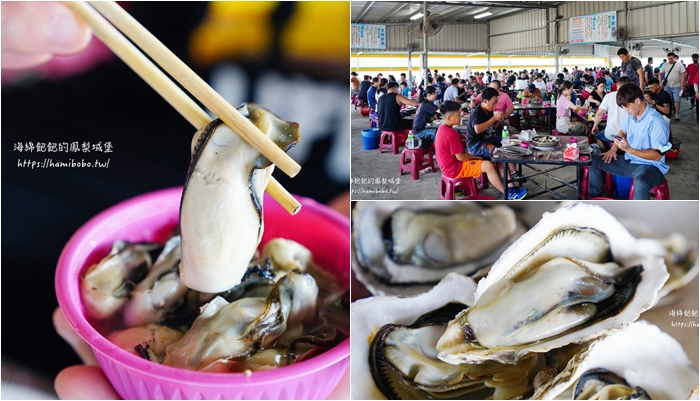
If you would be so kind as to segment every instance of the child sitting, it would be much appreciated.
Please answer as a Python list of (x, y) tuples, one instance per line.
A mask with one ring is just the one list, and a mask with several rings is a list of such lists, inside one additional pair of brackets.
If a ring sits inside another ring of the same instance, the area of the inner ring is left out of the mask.
[[(492, 162), (488, 160), (483, 160), (466, 152), (458, 134), (452, 127), (461, 123), (460, 105), (452, 101), (446, 101), (439, 107), (444, 120), (443, 124), (438, 129), (435, 142), (436, 158), (439, 166), (445, 176), (452, 178), (478, 178), (482, 173), (486, 173), (490, 183), (500, 191), (504, 192), (504, 185)], [(513, 200), (523, 199), (528, 192), (525, 188), (508, 188), (508, 199)]]

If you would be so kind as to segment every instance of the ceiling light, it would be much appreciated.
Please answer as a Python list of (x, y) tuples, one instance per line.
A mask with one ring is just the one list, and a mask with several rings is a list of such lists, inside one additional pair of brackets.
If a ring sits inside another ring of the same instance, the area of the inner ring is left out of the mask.
[(489, 16), (493, 14), (492, 12), (486, 12), (475, 16), (474, 19), (479, 19), (484, 17)]
[(423, 13), (418, 13), (409, 18), (412, 20), (415, 20), (422, 17), (423, 15)]

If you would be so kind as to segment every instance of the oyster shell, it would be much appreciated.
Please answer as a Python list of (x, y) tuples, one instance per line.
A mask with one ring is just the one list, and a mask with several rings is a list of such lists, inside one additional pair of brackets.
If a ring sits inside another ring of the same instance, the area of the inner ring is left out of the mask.
[(412, 297), (402, 298), (391, 296), (376, 296), (371, 298), (359, 300), (353, 303), (350, 309), (351, 321), (350, 333), (351, 349), (351, 399), (382, 399), (386, 398), (376, 385), (373, 379), (369, 364), (369, 352), (370, 344), (381, 327), (387, 324), (410, 325), (419, 317), (451, 302), (469, 305), (473, 304), (476, 285), (473, 280), (466, 276), (455, 273), (449, 274), (431, 290), (423, 294)]
[[(181, 202), (180, 217), (182, 252), (181, 277), (186, 286), (201, 292), (216, 293), (227, 290), (239, 283), (259, 244), (263, 231), (262, 208), (262, 196), (274, 168), (270, 161), (263, 156), (221, 121), (217, 119), (198, 132), (193, 139), (193, 156), (187, 176)], [(284, 151), (290, 149), (299, 139), (298, 124), (285, 121), (255, 104), (245, 104), (238, 109)]]
[(552, 380), (538, 389), (531, 399), (570, 399), (582, 389), (587, 387), (585, 382), (600, 369), (610, 372), (624, 380), (629, 388), (641, 387), (652, 399), (686, 399), (698, 384), (698, 373), (678, 342), (656, 326), (644, 321), (638, 321), (633, 323), (625, 330), (598, 340), (578, 353), (570, 360), (565, 369)]
[(581, 204), (544, 214), (540, 222), (504, 252), (486, 277), (479, 282), (473, 306), (455, 318), (437, 344), (440, 359), (451, 364), (472, 363), (494, 360), (504, 363), (515, 363), (531, 352), (544, 352), (573, 343), (581, 343), (624, 328), (655, 303), (659, 289), (669, 277), (662, 259), (646, 256), (639, 249), (639, 242), (627, 232), (617, 220), (598, 206)]
[[(506, 206), (482, 207), (471, 204), (424, 202), (358, 202), (353, 213), (353, 239), (357, 261), (363, 272), (367, 272), (374, 279), (388, 285), (434, 284), (451, 272), (457, 272), (477, 277), (493, 263), (507, 246), (525, 231), (512, 209)], [(361, 280), (368, 281), (363, 274), (357, 274)]]

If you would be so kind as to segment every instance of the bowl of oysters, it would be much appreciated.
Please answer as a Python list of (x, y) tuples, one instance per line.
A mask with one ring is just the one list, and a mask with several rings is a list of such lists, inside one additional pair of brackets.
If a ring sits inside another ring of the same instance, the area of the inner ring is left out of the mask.
[(126, 399), (313, 399), (326, 398), (342, 378), (349, 363), (349, 222), (347, 218), (312, 200), (299, 198), (303, 210), (293, 217), (267, 195), (256, 203), (260, 227), (253, 232), (253, 248), (241, 266), (229, 272), (227, 263), (214, 279), (196, 271), (183, 272), (185, 260), (194, 269), (198, 264), (210, 270), (224, 257), (198, 243), (211, 232), (228, 241), (246, 241), (238, 236), (249, 235), (242, 223), (221, 234), (216, 221), (194, 223), (182, 224), (187, 210), (182, 188), (172, 188), (143, 195), (118, 204), (94, 217), (76, 232), (67, 244), (59, 260), (56, 273), (56, 290), (59, 304), (71, 325), (91, 346), (105, 374), (120, 395)]
[[(548, 210), (503, 210), (504, 203), (484, 203), (475, 210), (460, 209), (463, 202), (417, 204), (413, 202), (382, 209), (383, 205), (360, 205), (353, 216), (354, 272), (374, 296), (351, 303), (351, 398), (358, 399), (698, 399), (697, 330), (691, 328), (697, 323), (697, 210), (678, 204), (683, 212), (650, 219), (644, 206), (629, 202), (610, 208), (601, 204), (548, 204)], [(410, 294), (392, 290), (392, 285), (405, 287), (419, 281)], [(679, 302), (668, 307), (669, 296), (685, 290)], [(358, 225), (371, 215), (375, 224)], [(415, 274), (410, 280), (399, 281), (407, 272)], [(464, 248), (472, 248), (478, 255), (469, 255)], [(492, 246), (483, 245), (491, 235)], [(681, 229), (683, 234), (666, 231)], [(628, 221), (636, 213), (636, 222)]]

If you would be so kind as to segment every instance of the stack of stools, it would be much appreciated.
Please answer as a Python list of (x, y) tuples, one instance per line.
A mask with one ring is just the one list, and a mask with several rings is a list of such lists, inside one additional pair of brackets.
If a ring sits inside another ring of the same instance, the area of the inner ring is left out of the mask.
[[(668, 186), (668, 182), (665, 178), (663, 183), (655, 187), (651, 188), (650, 192), (656, 200), (670, 200), (670, 191)], [(628, 196), (628, 200), (632, 200), (634, 196), (634, 179), (632, 179)]]
[(404, 148), (401, 155), (400, 162), (399, 176), (401, 176), (404, 171), (410, 171), (412, 180), (416, 180), (419, 179), (419, 173), (423, 168), (431, 167), (432, 171), (435, 172), (434, 159), (433, 161), (434, 149), (432, 146), (428, 151), (421, 148), (413, 149)]
[(383, 148), (388, 148), (392, 149), (392, 154), (398, 154), (398, 148), (405, 145), (410, 130), (402, 130), (398, 131), (382, 131), (380, 138), (379, 145), (379, 153), (382, 153)]
[(480, 178), (481, 182), (480, 186), (477, 186), (477, 181), (473, 178), (452, 178), (446, 177), (443, 173), (441, 179), (439, 200), (455, 200), (455, 189), (460, 186), (464, 189), (464, 193), (467, 199), (479, 199), (478, 188), (484, 189), (488, 188), (488, 179), (486, 174), (482, 174)]

